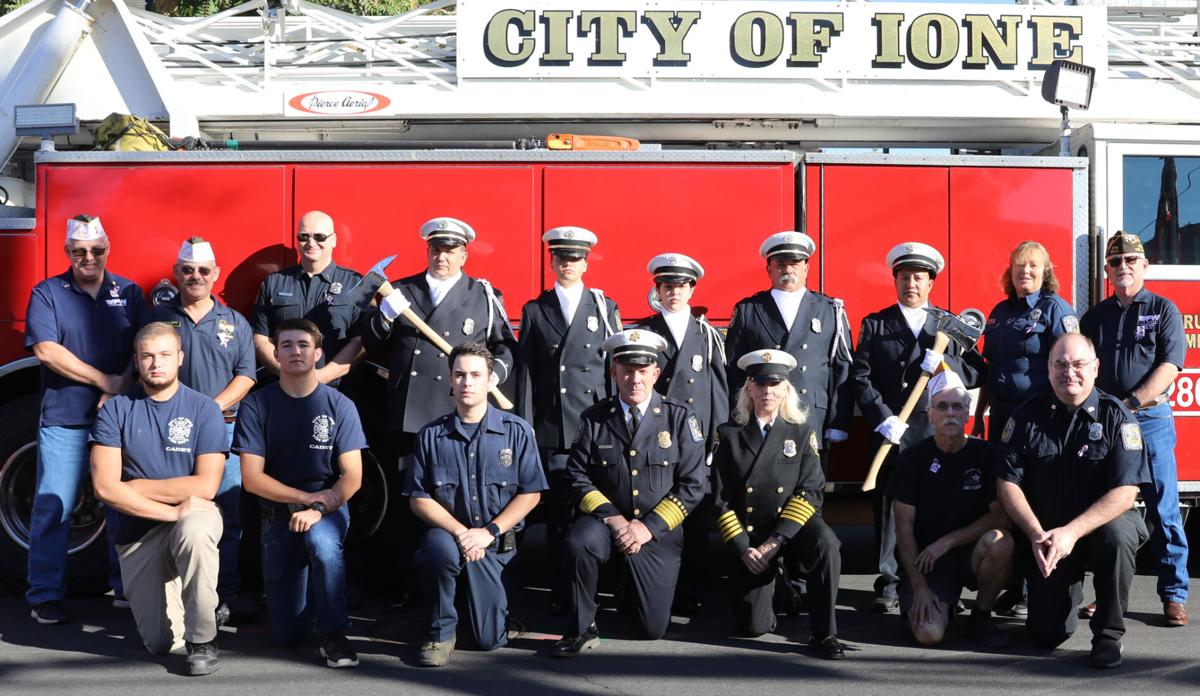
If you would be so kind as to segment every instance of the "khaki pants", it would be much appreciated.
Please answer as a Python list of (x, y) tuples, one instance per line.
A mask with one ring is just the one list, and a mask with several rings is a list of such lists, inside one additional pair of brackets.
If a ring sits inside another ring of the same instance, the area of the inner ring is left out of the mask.
[(217, 631), (215, 612), (218, 606), (216, 587), (219, 567), (218, 544), (223, 531), (222, 519), (216, 506), (210, 501), (194, 498), (190, 501), (194, 511), (179, 521), (160, 525), (135, 542), (117, 547), (126, 594), (141, 637), (151, 654), (163, 654), (183, 647), (183, 641), (202, 643), (215, 639)]

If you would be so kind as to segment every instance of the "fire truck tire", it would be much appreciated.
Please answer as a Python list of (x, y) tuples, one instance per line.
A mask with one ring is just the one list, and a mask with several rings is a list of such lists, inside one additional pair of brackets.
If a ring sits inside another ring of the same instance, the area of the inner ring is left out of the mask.
[[(8, 589), (21, 592), (26, 586), (30, 516), (36, 476), (37, 454), (36, 440), (39, 410), (39, 396), (26, 395), (0, 406), (0, 582)], [(108, 561), (102, 512), (88, 484), (83, 491), (72, 522), (67, 570), (68, 593), (76, 595), (95, 595), (107, 591)]]
[(353, 541), (361, 542), (370, 538), (378, 531), (384, 520), (387, 511), (390, 492), (384, 470), (370, 449), (362, 450), (362, 479), (359, 491), (348, 502), (351, 518), (349, 533)]

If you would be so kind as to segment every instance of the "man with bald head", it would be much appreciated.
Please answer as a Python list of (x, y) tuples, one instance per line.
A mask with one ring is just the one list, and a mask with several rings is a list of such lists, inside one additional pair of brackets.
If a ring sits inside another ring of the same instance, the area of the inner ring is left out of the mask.
[(1070, 637), (1076, 627), (1085, 569), (1093, 570), (1096, 608), (1090, 622), (1093, 635), (1090, 663), (1095, 668), (1112, 668), (1121, 665), (1124, 616), (1135, 568), (1135, 551), (1149, 537), (1143, 520), (1132, 508), (1140, 485), (1150, 481), (1139, 422), (1120, 400), (1094, 387), (1100, 364), (1091, 340), (1080, 334), (1065, 334), (1054, 344), (1049, 355), (1049, 374), (1052, 391), (1026, 401), (1013, 412), (1001, 433), (997, 464), (997, 493), (1011, 519), (1029, 539), (1033, 553), (1023, 559), (1029, 580), (1027, 630), (1042, 647), (1054, 648)]
[(282, 322), (289, 319), (307, 318), (320, 328), (323, 339), (323, 356), (318, 364), (317, 374), (319, 382), (336, 385), (363, 353), (362, 344), (356, 329), (359, 311), (345, 295), (362, 277), (360, 273), (334, 264), (333, 252), (337, 244), (337, 233), (333, 219), (326, 213), (314, 210), (306, 213), (300, 219), (296, 237), (296, 245), (300, 263), (269, 275), (263, 282), (251, 316), (255, 351), (260, 365), (272, 374), (279, 375), (279, 364), (274, 355), (275, 347), (271, 338)]

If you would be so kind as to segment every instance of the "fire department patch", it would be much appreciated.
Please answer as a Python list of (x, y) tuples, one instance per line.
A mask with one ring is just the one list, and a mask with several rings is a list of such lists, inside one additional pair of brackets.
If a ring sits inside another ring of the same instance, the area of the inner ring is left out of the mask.
[(317, 442), (324, 443), (329, 441), (332, 436), (332, 432), (335, 422), (330, 416), (322, 414), (313, 419), (313, 437)]
[(690, 415), (688, 418), (688, 425), (690, 433), (694, 442), (698, 443), (703, 441), (704, 435), (699, 423), (698, 418), (694, 415)]
[(810, 432), (809, 444), (814, 454), (819, 454), (819, 448), (818, 444), (816, 430)]
[(962, 490), (980, 490), (982, 487), (982, 474), (981, 469), (973, 468), (966, 471), (963, 478)]
[(463, 324), (462, 330), (465, 335), (469, 335), (474, 332), (475, 324), (473, 318), (468, 317)]
[(792, 457), (796, 455), (797, 450), (795, 441), (790, 439), (786, 439), (783, 444), (783, 452), (786, 457)]
[(1130, 422), (1122, 425), (1120, 431), (1122, 443), (1125, 450), (1130, 451), (1139, 451), (1143, 449), (1142, 434), (1138, 424)]
[(691, 357), (691, 367), (694, 372), (702, 372), (704, 365), (704, 356), (696, 354)]
[(227, 347), (234, 336), (235, 325), (232, 323), (223, 319), (219, 319), (218, 322), (216, 335), (222, 347)]
[(658, 433), (657, 440), (658, 446), (663, 449), (667, 449), (670, 448), (672, 443), (670, 433), (667, 431), (661, 431)]
[(168, 440), (172, 443), (179, 445), (186, 444), (190, 437), (193, 426), (193, 422), (189, 419), (184, 417), (177, 417), (168, 422)]
[(1011, 416), (1006, 423), (1001, 435), (1001, 440), (1004, 444), (1010, 442), (1015, 431), (1015, 421)]
[(513, 450), (510, 448), (502, 448), (499, 453), (499, 461), (502, 466), (506, 468), (511, 467), (513, 460)]
[(1063, 316), (1061, 321), (1064, 332), (1069, 333), (1079, 333), (1079, 321), (1077, 317), (1073, 315)]

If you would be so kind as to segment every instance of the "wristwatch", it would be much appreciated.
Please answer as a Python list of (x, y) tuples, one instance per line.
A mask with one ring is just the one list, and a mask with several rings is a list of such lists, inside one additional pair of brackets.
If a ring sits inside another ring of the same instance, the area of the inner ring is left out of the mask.
[(309, 508), (318, 512), (322, 515), (325, 515), (328, 511), (328, 507), (322, 502), (318, 501), (310, 505)]
[(484, 527), (494, 538), (499, 539), (501, 535), (500, 529), (494, 522), (490, 522)]

